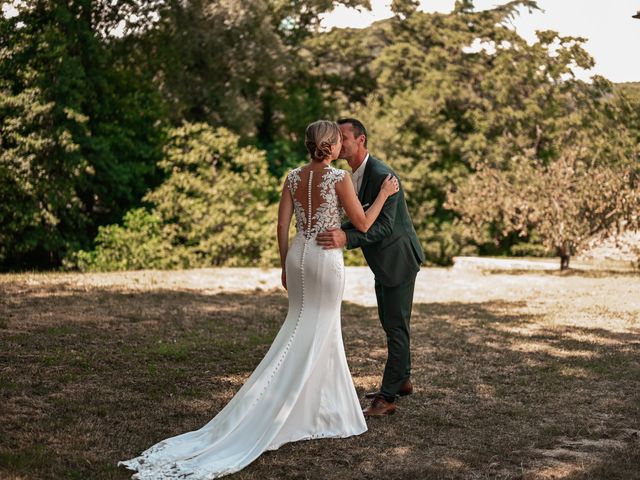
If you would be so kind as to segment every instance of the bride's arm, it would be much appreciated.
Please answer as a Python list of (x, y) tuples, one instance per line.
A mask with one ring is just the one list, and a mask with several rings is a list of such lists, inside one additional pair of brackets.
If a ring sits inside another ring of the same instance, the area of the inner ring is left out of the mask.
[(351, 179), (347, 173), (342, 180), (336, 184), (336, 191), (347, 216), (356, 229), (364, 233), (366, 233), (378, 217), (388, 197), (398, 192), (399, 188), (398, 180), (390, 174), (386, 177), (374, 202), (365, 212), (356, 194)]
[(289, 230), (293, 213), (293, 201), (288, 186), (288, 178), (284, 183), (281, 195), (278, 212), (277, 233), (277, 237), (279, 248), (280, 259), (282, 270), (282, 280), (283, 286), (286, 290), (286, 284), (285, 263), (288, 250), (289, 234)]

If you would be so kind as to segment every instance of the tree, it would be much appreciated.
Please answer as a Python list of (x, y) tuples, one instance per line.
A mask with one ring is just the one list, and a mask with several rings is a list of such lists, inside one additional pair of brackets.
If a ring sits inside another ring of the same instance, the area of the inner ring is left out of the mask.
[(486, 235), (487, 230), (493, 231), (495, 240), (513, 233), (524, 237), (534, 230), (548, 251), (556, 253), (560, 258), (560, 269), (568, 269), (571, 255), (577, 253), (595, 236), (605, 237), (618, 234), (626, 229), (637, 230), (640, 226), (640, 173), (637, 134), (624, 126), (625, 111), (612, 96), (612, 85), (604, 79), (595, 77), (592, 85), (582, 84), (566, 92), (563, 103), (556, 99), (557, 116), (548, 120), (535, 139), (521, 140), (520, 153), (476, 161), (473, 174), (450, 193), (448, 206), (460, 213), (467, 231), (476, 238)]
[[(468, 250), (462, 230), (454, 222), (457, 214), (445, 206), (447, 191), (469, 173), (473, 159), (490, 155), (493, 150), (514, 148), (509, 138), (513, 129), (535, 131), (536, 115), (543, 116), (532, 108), (524, 113), (521, 106), (533, 103), (529, 98), (538, 84), (549, 85), (550, 81), (532, 75), (538, 68), (554, 61), (541, 46), (530, 46), (507, 23), (519, 8), (536, 8), (535, 2), (519, 0), (489, 11), (475, 12), (471, 1), (457, 2), (452, 14), (429, 14), (416, 11), (414, 2), (399, 2), (396, 6), (397, 15), (390, 22), (384, 45), (371, 66), (377, 87), (368, 97), (367, 102), (355, 111), (369, 128), (372, 149), (388, 161), (403, 177), (409, 207), (428, 260), (441, 264), (449, 263), (452, 256)], [(568, 61), (564, 56), (557, 64)], [(580, 64), (585, 65), (583, 57), (579, 57)]]
[(561, 271), (569, 268), (570, 255), (579, 253), (594, 236), (605, 237), (618, 234), (626, 229), (636, 230), (640, 227), (638, 212), (640, 208), (640, 176), (638, 171), (631, 166), (599, 164), (591, 160), (592, 149), (569, 147), (557, 159), (543, 163), (539, 158), (518, 156), (511, 158), (509, 169), (499, 169), (490, 166), (481, 168), (453, 194), (449, 205), (460, 213), (469, 234), (481, 239), (485, 237), (488, 226), (497, 224), (501, 227), (496, 233), (496, 240), (512, 233), (527, 237), (532, 230), (541, 238), (545, 247), (559, 256)]
[(229, 1), (195, 0), (170, 0), (158, 11), (159, 19), (143, 38), (149, 53), (146, 68), (154, 73), (158, 87), (169, 107), (169, 119), (175, 127), (183, 121), (206, 122), (216, 127), (226, 127), (239, 134), (243, 143), (255, 145), (267, 151), (271, 174), (278, 177), (306, 156), (302, 139), (305, 125), (319, 118), (332, 118), (337, 112), (335, 94), (323, 73), (325, 68), (334, 66), (319, 63), (318, 51), (309, 46), (318, 35), (321, 16), (338, 5), (369, 8), (368, 0), (299, 0), (291, 1), (271, 0)]
[(275, 233), (277, 206), (273, 200), (278, 194), (278, 183), (268, 174), (265, 154), (253, 147), (238, 147), (238, 136), (225, 129), (215, 129), (203, 123), (184, 125), (172, 130), (160, 166), (168, 175), (167, 180), (144, 198), (150, 207), (132, 210), (125, 216), (124, 225), (102, 226), (96, 239), (97, 247), (93, 252), (78, 252), (68, 263), (68, 267), (76, 266), (83, 270), (119, 270), (149, 268), (188, 268), (222, 266), (242, 266), (272, 264), (277, 260)]
[(161, 100), (145, 72), (140, 70), (135, 60), (137, 52), (123, 42), (105, 40), (96, 29), (96, 9), (107, 4), (85, 0), (69, 2), (42, 1), (18, 3), (18, 15), (11, 18), (0, 17), (0, 46), (3, 56), (0, 66), (0, 143), (2, 147), (0, 170), (0, 187), (3, 193), (3, 201), (0, 207), (0, 264), (6, 268), (55, 267), (69, 251), (89, 245), (100, 224), (119, 220), (124, 212), (139, 202), (147, 187), (160, 179), (155, 165), (160, 157), (163, 138)]
[[(244, 144), (251, 143), (267, 149), (271, 174), (276, 177), (305, 157), (302, 134), (307, 123), (332, 111), (328, 93), (308, 72), (309, 58), (302, 44), (318, 32), (320, 15), (334, 7), (334, 1), (310, 0), (287, 2), (264, 0), (214, 2), (210, 0), (138, 0), (12, 1), (19, 15), (0, 19), (2, 62), (0, 66), (2, 163), (0, 167), (0, 187), (6, 200), (0, 208), (0, 264), (3, 268), (54, 267), (72, 250), (88, 248), (99, 226), (120, 221), (127, 210), (139, 206), (143, 194), (163, 180), (158, 165), (167, 124), (181, 125), (183, 121), (205, 121), (216, 127), (226, 127), (239, 134)], [(343, 0), (344, 5), (368, 5), (367, 0)]]
[[(478, 171), (509, 171), (514, 158), (536, 158), (540, 166), (528, 170), (542, 179), (551, 162), (571, 156), (567, 146), (582, 134), (579, 145), (600, 160), (610, 158), (611, 173), (619, 173), (623, 159), (634, 159), (627, 133), (618, 132), (613, 116), (619, 120), (623, 116), (612, 113), (611, 90), (607, 82), (596, 78), (593, 85), (575, 79), (573, 68), (578, 67), (589, 69), (594, 61), (581, 46), (586, 39), (560, 36), (555, 32), (537, 32), (538, 40), (530, 45), (513, 30), (509, 21), (522, 8), (536, 9), (533, 1), (513, 1), (491, 10), (475, 12), (471, 1), (459, 1), (451, 14), (425, 14), (416, 10), (415, 2), (403, 1), (395, 4), (396, 15), (386, 36), (386, 43), (371, 66), (377, 87), (357, 113), (369, 127), (372, 149), (386, 158), (403, 177), (412, 216), (429, 260), (438, 263), (448, 263), (453, 255), (473, 251), (505, 251), (523, 235), (542, 233), (536, 229), (513, 231), (498, 222), (488, 223), (470, 240), (468, 230), (458, 218), (467, 214), (448, 201), (448, 192), (455, 189), (462, 193), (468, 177)], [(474, 197), (479, 209), (487, 206), (481, 198)]]

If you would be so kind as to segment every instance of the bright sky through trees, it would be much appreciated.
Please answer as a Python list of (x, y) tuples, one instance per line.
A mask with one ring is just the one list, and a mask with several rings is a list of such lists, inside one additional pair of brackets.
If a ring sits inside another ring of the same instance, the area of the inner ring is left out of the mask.
[[(635, 19), (631, 16), (640, 10), (640, 0), (618, 0), (607, 2), (599, 0), (537, 0), (543, 11), (537, 11), (531, 14), (524, 10), (519, 17), (514, 20), (514, 25), (520, 34), (530, 41), (534, 39), (536, 30), (554, 30), (563, 35), (581, 36), (587, 38), (586, 49), (596, 60), (596, 65), (591, 72), (577, 71), (578, 77), (587, 80), (592, 74), (600, 74), (615, 82), (640, 81), (640, 62), (634, 61), (632, 50), (640, 43), (640, 19)], [(390, 0), (371, 0), (372, 11), (361, 11), (340, 7), (325, 17), (323, 24), (326, 28), (337, 27), (348, 27), (363, 28), (374, 22), (391, 16)], [(450, 12), (456, 0), (421, 0), (421, 9), (430, 12)], [(475, 0), (475, 4), (478, 9), (486, 9), (506, 2), (506, 0)], [(4, 2), (3, 13), (10, 16), (16, 13), (12, 7)]]
[[(520, 34), (530, 42), (535, 38), (535, 30), (554, 30), (563, 35), (580, 36), (589, 39), (584, 48), (595, 58), (596, 65), (591, 72), (576, 72), (579, 77), (586, 80), (593, 74), (600, 74), (615, 82), (640, 81), (640, 63), (635, 60), (634, 49), (640, 42), (640, 19), (631, 18), (640, 8), (640, 0), (618, 0), (606, 2), (599, 0), (538, 0), (538, 4), (544, 11), (537, 11), (531, 14), (524, 10), (519, 17), (514, 20), (514, 25)], [(366, 27), (372, 22), (392, 16), (389, 0), (371, 0), (372, 10), (359, 12), (353, 9), (339, 8), (325, 17), (323, 24), (326, 28), (337, 27)], [(421, 9), (428, 12), (450, 12), (456, 0), (421, 0)], [(474, 0), (475, 7), (480, 10), (507, 3), (505, 0)]]

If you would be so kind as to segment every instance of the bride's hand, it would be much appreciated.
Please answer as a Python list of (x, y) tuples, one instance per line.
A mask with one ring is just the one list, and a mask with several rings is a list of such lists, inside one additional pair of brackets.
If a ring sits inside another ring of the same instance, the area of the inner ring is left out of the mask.
[(388, 174), (381, 187), (381, 192), (388, 197), (398, 192), (399, 190), (399, 186), (398, 179), (390, 174)]
[(286, 276), (286, 272), (284, 268), (282, 268), (281, 279), (282, 285), (287, 291)]

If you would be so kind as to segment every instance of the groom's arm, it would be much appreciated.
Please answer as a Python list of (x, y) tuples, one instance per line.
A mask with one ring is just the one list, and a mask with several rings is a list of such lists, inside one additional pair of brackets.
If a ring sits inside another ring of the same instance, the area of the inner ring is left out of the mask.
[[(351, 249), (374, 244), (379, 242), (388, 236), (392, 233), (396, 215), (398, 203), (399, 193), (388, 197), (378, 217), (367, 233), (363, 233), (356, 229), (350, 221), (344, 222), (339, 229), (330, 229), (329, 231), (319, 233), (316, 238), (317, 243), (325, 249), (340, 248), (346, 247), (347, 249)], [(379, 193), (381, 186), (388, 173), (394, 173), (389, 171), (384, 171), (373, 180), (378, 188), (374, 189)]]
[(355, 229), (354, 225), (350, 222), (352, 221), (346, 221), (341, 225), (341, 229), (347, 231), (345, 230)]
[(318, 234), (316, 238), (317, 243), (325, 249), (340, 248), (347, 247), (345, 248), (350, 249), (373, 244), (379, 242), (392, 233), (397, 207), (397, 193), (386, 200), (381, 212), (376, 220), (366, 233), (362, 233), (353, 226), (351, 222), (344, 222), (339, 229), (335, 228)]

